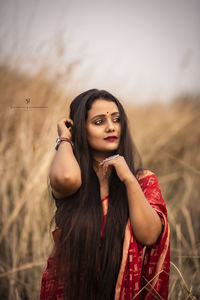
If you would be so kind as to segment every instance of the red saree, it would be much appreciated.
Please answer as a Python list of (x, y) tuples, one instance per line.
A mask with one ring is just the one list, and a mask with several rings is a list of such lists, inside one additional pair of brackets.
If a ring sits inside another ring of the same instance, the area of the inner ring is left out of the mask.
[[(138, 180), (146, 198), (159, 215), (163, 224), (163, 230), (159, 239), (155, 245), (147, 247), (141, 246), (135, 239), (133, 235), (129, 220), (125, 230), (125, 235), (123, 247), (123, 254), (115, 290), (115, 300), (137, 300), (141, 299), (150, 300), (157, 299), (166, 300), (168, 296), (169, 270), (170, 266), (170, 233), (167, 218), (167, 212), (165, 204), (163, 200), (157, 178), (154, 174), (152, 174)], [(43, 275), (42, 280), (40, 300), (62, 300), (64, 299), (62, 283), (56, 288), (56, 274), (50, 273), (51, 266), (54, 261), (54, 253), (49, 257), (47, 267)], [(108, 206), (108, 196), (101, 200), (104, 216), (104, 221), (101, 233), (103, 235), (104, 228)], [(60, 230), (56, 229), (53, 233), (54, 242), (57, 243), (58, 241)]]

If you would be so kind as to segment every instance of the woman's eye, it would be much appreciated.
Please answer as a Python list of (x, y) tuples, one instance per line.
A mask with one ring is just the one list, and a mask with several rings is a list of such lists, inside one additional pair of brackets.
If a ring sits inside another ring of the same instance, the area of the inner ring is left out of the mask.
[(113, 121), (116, 122), (120, 122), (120, 117), (116, 117), (118, 118), (114, 118)]
[(95, 125), (99, 125), (103, 123), (103, 120), (98, 120), (94, 122)]

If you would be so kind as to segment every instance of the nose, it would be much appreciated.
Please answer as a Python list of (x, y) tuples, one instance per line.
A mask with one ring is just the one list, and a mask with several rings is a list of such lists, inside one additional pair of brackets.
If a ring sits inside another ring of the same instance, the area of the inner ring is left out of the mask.
[(111, 120), (107, 120), (106, 132), (114, 132), (115, 130), (115, 128), (113, 122)]

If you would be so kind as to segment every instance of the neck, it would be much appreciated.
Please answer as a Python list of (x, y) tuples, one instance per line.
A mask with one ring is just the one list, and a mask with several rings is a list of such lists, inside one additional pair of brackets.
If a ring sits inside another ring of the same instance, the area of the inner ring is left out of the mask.
[(94, 157), (93, 160), (93, 167), (96, 173), (100, 171), (102, 169), (102, 165), (101, 167), (100, 164), (102, 160), (96, 160)]
[(112, 155), (113, 155), (113, 151), (109, 152), (97, 152), (93, 151), (92, 154), (93, 162), (97, 164), (100, 164), (103, 160)]
[(107, 155), (100, 157), (102, 158), (98, 157), (97, 159), (93, 157), (93, 168), (96, 173), (96, 175), (97, 175), (100, 182), (100, 184), (108, 183), (108, 180), (110, 176), (111, 170), (111, 168), (109, 168), (106, 174), (107, 175), (103, 174), (103, 166), (99, 164), (105, 159), (105, 158), (109, 156), (109, 154), (105, 154)]

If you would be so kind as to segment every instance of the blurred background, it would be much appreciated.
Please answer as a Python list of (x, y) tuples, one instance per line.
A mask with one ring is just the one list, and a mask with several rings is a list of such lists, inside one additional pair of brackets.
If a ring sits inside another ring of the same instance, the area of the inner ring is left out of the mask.
[(43, 0), (18, 1), (12, 0), (0, 1), (0, 95), (1, 99), (0, 122), (0, 151), (2, 159), (0, 170), (1, 177), (0, 198), (0, 299), (39, 299), (41, 277), (53, 245), (50, 224), (55, 208), (48, 189), (48, 174), (51, 162), (55, 154), (54, 146), (57, 135), (56, 124), (62, 118), (68, 116), (69, 104), (77, 94), (91, 88), (107, 89), (122, 101), (128, 114), (132, 136), (139, 150), (145, 167), (149, 168), (157, 174), (167, 206), (171, 232), (171, 269), (169, 299), (200, 299), (200, 207), (199, 203), (200, 193), (199, 181), (200, 177), (200, 50), (200, 2), (196, 0), (150, 0), (146, 1), (126, 0), (95, 1)]

